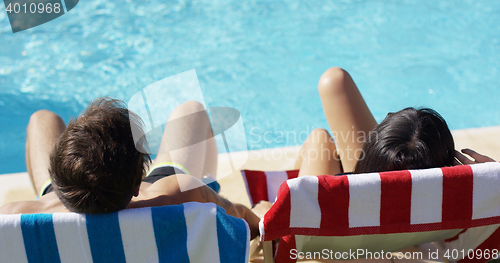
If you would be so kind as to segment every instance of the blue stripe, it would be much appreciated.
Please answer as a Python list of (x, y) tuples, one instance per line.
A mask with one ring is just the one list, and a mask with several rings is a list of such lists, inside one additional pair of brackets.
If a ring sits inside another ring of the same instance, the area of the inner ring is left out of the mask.
[(119, 224), (118, 213), (94, 215), (87, 214), (86, 217), (87, 230), (92, 257), (94, 263), (104, 262), (102, 263), (113, 262), (126, 262), (122, 239)]
[(27, 214), (25, 215), (21, 215), (21, 225), (25, 248), (27, 256), (28, 262), (37, 262), (60, 263), (58, 248), (51, 214)]
[(246, 224), (240, 219), (227, 215), (224, 209), (218, 206), (217, 207), (217, 232), (219, 248), (220, 263), (247, 262), (246, 256), (247, 242), (249, 242), (249, 238), (247, 235), (247, 231)]
[(153, 224), (158, 252), (159, 262), (177, 262), (175, 263), (189, 262), (187, 247), (187, 228), (184, 213), (183, 205), (172, 205), (174, 206), (152, 207), (152, 214)]

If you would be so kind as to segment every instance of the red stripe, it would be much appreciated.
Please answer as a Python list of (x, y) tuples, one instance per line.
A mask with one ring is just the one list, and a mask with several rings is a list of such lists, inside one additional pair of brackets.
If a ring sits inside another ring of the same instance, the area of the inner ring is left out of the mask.
[(392, 172), (384, 172), (380, 173), (381, 183), (381, 202), (380, 221), (381, 233), (398, 232), (406, 232), (410, 230), (411, 206), (411, 199), (412, 183), (410, 171), (394, 171)]
[(487, 225), (498, 224), (500, 223), (500, 216), (495, 216), (495, 217), (476, 219), (472, 220), (471, 225), (471, 227), (475, 227)]
[[(479, 263), (486, 262), (492, 259), (491, 256), (491, 251), (494, 250), (499, 251), (500, 249), (500, 228), (499, 228), (491, 235), (480, 245), (476, 248), (473, 250), (478, 253), (483, 253), (483, 256), (481, 258), (477, 258), (480, 254), (476, 254), (476, 258), (473, 258), (471, 252), (471, 258), (465, 257), (467, 258), (457, 261), (460, 263), (470, 262)], [(487, 250), (490, 254), (490, 258), (485, 258), (484, 254)]]
[[(266, 236), (266, 240), (272, 240), (273, 238), (267, 239), (267, 234), (272, 235), (275, 239), (285, 235), (303, 235), (326, 236), (347, 236), (368, 235), (379, 234), (382, 232), (380, 226), (371, 226), (369, 227), (361, 227), (349, 228), (347, 234), (345, 229), (335, 228), (303, 228), (297, 227), (291, 228), (285, 231), (280, 229), (281, 236), (275, 234), (271, 229), (267, 229)], [(443, 230), (450, 230), (442, 227), (444, 226), (440, 223), (431, 223), (427, 224), (410, 225), (411, 226), (408, 232), (421, 232)], [(476, 227), (495, 224), (500, 224), (500, 216), (495, 218), (488, 218), (488, 220), (480, 219), (482, 220), (474, 220), (472, 223), (472, 227)], [(384, 229), (384, 232), (389, 233), (399, 233), (396, 228), (392, 229)]]
[(288, 176), (288, 180), (289, 179), (297, 178), (299, 173), (299, 170), (289, 170), (291, 171), (286, 171)]
[(267, 213), (263, 216), (264, 222), (263, 221), (265, 232), (261, 237), (261, 240), (268, 241), (276, 239), (289, 234), (290, 230), (290, 218), (291, 204), (290, 191), (287, 183), (285, 181), (278, 190), (277, 197), (278, 197), (276, 201)]
[(276, 252), (275, 262), (278, 263), (292, 263), (297, 261), (296, 259), (292, 259), (293, 256), (291, 252), (292, 249), (296, 249), (295, 235), (291, 235), (289, 236), (285, 236), (281, 238)]
[(463, 166), (446, 167), (441, 168), (443, 173), (443, 195), (442, 218), (443, 228), (447, 229), (458, 228), (466, 228), (471, 226), (472, 211), (473, 207), (472, 201), (473, 197), (473, 176), (472, 167), (465, 165)]
[(459, 236), (463, 233), (464, 233), (469, 229), (464, 229), (455, 236), (444, 240), (444, 242), (451, 242), (455, 240), (458, 240)]
[(349, 186), (347, 176), (318, 176), (319, 187), (318, 192), (318, 200), (321, 211), (321, 220), (320, 229), (330, 229), (334, 231), (339, 235), (347, 235), (349, 224), (348, 211), (349, 213)]
[(246, 178), (247, 185), (250, 193), (249, 193), (251, 200), (252, 206), (263, 200), (268, 201), (267, 181), (265, 172), (259, 171), (252, 171), (246, 170), (241, 172)]

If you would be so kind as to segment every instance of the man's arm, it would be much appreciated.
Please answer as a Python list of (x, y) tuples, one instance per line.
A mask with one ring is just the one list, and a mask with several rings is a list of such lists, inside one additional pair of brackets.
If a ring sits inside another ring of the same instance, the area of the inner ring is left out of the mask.
[(18, 205), (15, 204), (17, 203), (8, 203), (1, 207), (0, 208), (0, 214), (16, 214), (18, 209)]
[[(189, 202), (197, 202), (204, 203), (209, 202), (214, 203), (225, 209), (226, 213), (233, 216), (244, 219), (250, 227), (252, 239), (259, 235), (258, 225), (260, 220), (250, 209), (240, 204), (233, 204), (228, 200), (220, 196), (210, 188), (192, 176), (182, 174), (178, 175), (169, 176), (161, 179), (152, 184), (146, 185), (141, 185), (141, 189), (138, 197), (133, 198), (128, 208), (147, 207), (153, 206), (174, 205)], [(180, 186), (181, 184), (186, 188), (190, 188), (192, 190), (182, 191)]]
[(251, 239), (252, 239), (259, 235), (259, 223), (260, 219), (248, 208), (240, 204), (234, 204), (219, 195), (208, 186), (204, 186), (197, 188), (200, 197), (203, 202), (212, 202), (225, 209), (227, 214), (240, 218), (244, 219), (248, 224), (250, 228), (251, 234)]
[(68, 211), (59, 200), (55, 193), (49, 193), (36, 200), (32, 201), (23, 201), (10, 203), (6, 204), (0, 208), (0, 214), (22, 214), (47, 213), (64, 212), (68, 212)]

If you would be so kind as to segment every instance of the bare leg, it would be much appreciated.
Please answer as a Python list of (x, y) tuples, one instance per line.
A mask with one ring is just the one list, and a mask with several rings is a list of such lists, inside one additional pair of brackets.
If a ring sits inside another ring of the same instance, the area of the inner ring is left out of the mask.
[(352, 172), (356, 164), (365, 140), (370, 132), (377, 124), (354, 82), (348, 73), (340, 68), (329, 68), (321, 77), (319, 81), (318, 88), (326, 118), (332, 131), (342, 163), (344, 172)]
[[(191, 115), (196, 117), (185, 118), (175, 121), (175, 129), (169, 129), (168, 123), (162, 138), (157, 157), (154, 159), (153, 165), (165, 162), (173, 162), (181, 165), (187, 169), (189, 173), (199, 179), (203, 176), (209, 173), (215, 176), (217, 167), (217, 149), (215, 139), (213, 138), (211, 126), (208, 117), (202, 105), (195, 101), (187, 101), (175, 109), (169, 118), (169, 122), (191, 114), (203, 111), (203, 114)], [(205, 138), (211, 138), (206, 141)]]
[(40, 110), (31, 115), (27, 130), (26, 153), (26, 164), (29, 175), (36, 193), (38, 196), (41, 187), (50, 177), (48, 170), (49, 168), (49, 158), (50, 154), (66, 127), (63, 120), (56, 114), (47, 110)]
[(314, 129), (305, 142), (299, 154), (295, 167), (300, 170), (299, 176), (308, 175), (334, 175), (341, 172), (341, 166), (333, 138), (329, 135), (327, 131), (323, 129)]

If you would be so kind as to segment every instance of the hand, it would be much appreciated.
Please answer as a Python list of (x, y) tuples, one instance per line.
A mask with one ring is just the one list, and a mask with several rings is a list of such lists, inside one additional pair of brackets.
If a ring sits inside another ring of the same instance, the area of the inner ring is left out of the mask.
[[(458, 165), (462, 164), (465, 165), (480, 163), (490, 162), (494, 162), (496, 161), (489, 157), (488, 156), (482, 155), (470, 149), (462, 149), (461, 151), (462, 153), (455, 151), (455, 156), (457, 160), (461, 163), (456, 162), (457, 166)], [(474, 161), (471, 160), (467, 157), (464, 154), (468, 155), (474, 159)]]
[(267, 201), (260, 201), (259, 203), (252, 208), (252, 212), (253, 212), (260, 218), (262, 218), (266, 212), (270, 209), (273, 204)]

